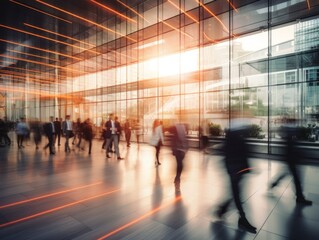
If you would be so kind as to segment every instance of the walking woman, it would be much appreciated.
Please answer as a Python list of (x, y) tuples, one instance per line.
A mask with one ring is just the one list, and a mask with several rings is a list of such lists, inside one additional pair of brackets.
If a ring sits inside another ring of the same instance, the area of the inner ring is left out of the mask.
[(161, 123), (158, 119), (155, 119), (153, 123), (152, 133), (151, 144), (151, 145), (155, 146), (156, 152), (156, 158), (155, 165), (157, 166), (162, 164), (159, 161), (160, 146), (164, 144), (164, 140), (163, 129)]

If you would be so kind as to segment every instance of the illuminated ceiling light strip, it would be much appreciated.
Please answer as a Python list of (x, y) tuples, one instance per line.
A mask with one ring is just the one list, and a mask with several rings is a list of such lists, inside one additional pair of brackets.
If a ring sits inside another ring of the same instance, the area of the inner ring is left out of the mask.
[[(53, 94), (46, 91), (35, 89), (30, 89), (30, 88), (26, 90), (25, 88), (11, 87), (0, 87), (0, 91), (12, 92), (25, 93), (42, 96), (55, 97), (69, 99), (73, 98), (69, 96), (64, 94), (64, 95)], [(1, 224), (0, 226), (1, 228)]]
[(13, 0), (9, 0), (12, 2), (20, 5), (33, 10), (44, 14), (55, 18), (68, 23), (72, 24), (72, 22), (67, 20), (53, 15), (42, 11), (31, 7), (27, 5), (17, 2)]
[(148, 43), (142, 45), (138, 47), (138, 49), (142, 49), (157, 45), (161, 44), (165, 42), (163, 39), (162, 39)]
[(90, 197), (80, 200), (69, 203), (55, 208), (51, 208), (51, 209), (45, 211), (39, 212), (35, 214), (8, 222), (4, 223), (5, 224), (0, 224), (0, 228), (5, 227), (21, 222), (31, 219), (47, 214), (63, 209), (69, 207), (73, 206), (77, 204), (81, 203), (94, 199), (108, 195), (109, 195), (118, 191), (119, 191), (119, 189), (115, 189), (117, 190), (114, 190), (100, 194)]
[(100, 3), (95, 1), (96, 0), (90, 0), (90, 1), (103, 8), (109, 11), (118, 15), (123, 18), (128, 20), (129, 21), (136, 23), (137, 23), (136, 21), (115, 10)]
[(26, 47), (42, 51), (51, 53), (67, 57), (72, 58), (78, 60), (83, 60), (83, 59), (75, 57), (65, 54), (49, 50), (44, 49), (31, 46), (24, 44), (11, 41), (2, 39), (0, 39), (0, 41), (1, 41), (17, 45)]
[(50, 197), (74, 191), (81, 189), (86, 188), (97, 185), (103, 183), (101, 182), (97, 182), (95, 183), (94, 183), (77, 187), (65, 190), (52, 193), (36, 197), (24, 200), (17, 202), (12, 203), (0, 206), (0, 210), (1, 209), (14, 206), (19, 205), (30, 202), (41, 199)]
[(118, 0), (116, 1), (118, 2), (133, 12), (139, 16), (147, 22), (150, 23), (150, 21), (149, 21), (140, 14), (135, 10), (129, 6)]
[(168, 2), (183, 13), (194, 21), (199, 24), (199, 21), (192, 16), (186, 12), (181, 8), (170, 0), (168, 0)]
[(71, 69), (66, 67), (59, 66), (51, 64), (48, 64), (36, 61), (26, 59), (22, 58), (15, 57), (2, 54), (0, 54), (0, 57), (3, 57), (10, 58), (23, 61), (28, 62), (34, 63), (37, 64), (51, 67), (64, 69), (77, 72), (86, 73), (86, 72), (78, 70)]
[(138, 42), (135, 39), (131, 38), (113, 30), (102, 25), (96, 23), (90, 20), (86, 19), (82, 17), (67, 11), (52, 5), (44, 2), (41, 1), (43, 0), (35, 0), (38, 2), (52, 8), (65, 13), (77, 18), (94, 25), (103, 29), (110, 32), (117, 34), (130, 40), (134, 42)]
[(99, 238), (97, 239), (99, 240), (103, 240), (125, 229), (143, 220), (148, 217), (169, 206), (181, 200), (182, 199), (181, 196), (179, 196), (174, 199), (174, 200), (162, 205), (139, 217), (118, 228)]
[(113, 53), (122, 55), (122, 56), (130, 58), (134, 60), (137, 60), (137, 58), (133, 57), (127, 55), (114, 50), (109, 50), (110, 52), (114, 52)]
[(159, 20), (159, 21), (173, 29), (186, 36), (190, 38), (195, 39), (190, 35), (173, 26), (169, 24), (163, 20)]
[(234, 10), (238, 13), (238, 11), (236, 7), (228, 0), (227, 1)]
[(31, 56), (44, 59), (52, 61), (58, 61), (55, 59), (50, 58), (37, 55), (23, 52), (10, 49), (7, 50), (7, 51), (16, 53), (23, 54), (29, 56)]
[(68, 36), (52, 31), (50, 31), (46, 29), (41, 28), (34, 25), (28, 24), (29, 23), (25, 23), (23, 24), (29, 27), (37, 29), (43, 31), (53, 34), (64, 37), (65, 38), (67, 38), (80, 43), (88, 45), (92, 47), (96, 47), (96, 45), (82, 41)]
[[(24, 73), (18, 72), (8, 71), (4, 70), (0, 70), (0, 74), (8, 75), (9, 76), (13, 76), (18, 77), (16, 76), (23, 77), (24, 79), (26, 78), (30, 78), (38, 80), (49, 81), (51, 82), (56, 80), (57, 79), (49, 78), (36, 78), (36, 75), (32, 74), (28, 75)], [(0, 208), (1, 210), (1, 206)]]
[(0, 27), (6, 28), (12, 30), (20, 32), (34, 36), (44, 39), (48, 40), (62, 44), (76, 48), (86, 51), (88, 51), (92, 52), (96, 54), (98, 54), (98, 52), (94, 51), (81, 47), (70, 44), (65, 42), (50, 38), (40, 35), (36, 34), (26, 31), (16, 28), (15, 28), (8, 26), (0, 24)]
[[(9, 67), (5, 67), (7, 68), (20, 70), (27, 71), (27, 73), (31, 72), (34, 73), (38, 73), (43, 74), (43, 72), (34, 70), (27, 69), (23, 68), (15, 67), (9, 66), (11, 67), (7, 66)], [(67, 76), (59, 75), (57, 76), (61, 77), (65, 77)], [(46, 73), (45, 74), (53, 75), (51, 74), (53, 73), (48, 73), (50, 72)], [(6, 61), (1, 61), (0, 59), (0, 62), (4, 62)], [(13, 62), (12, 64), (14, 64)], [(53, 76), (55, 76), (54, 74)]]
[(1, 73), (2, 75), (7, 76), (14, 76), (15, 80), (17, 79), (21, 79), (25, 81), (22, 82), (25, 82), (27, 77), (28, 80), (31, 80), (33, 82), (42, 83), (46, 83), (53, 82), (48, 80), (42, 79), (33, 78), (31, 77), (21, 76), (13, 74), (9, 74)]
[[(0, 62), (10, 64), (15, 64), (15, 62), (5, 61), (4, 60), (0, 60)], [(0, 67), (4, 67), (6, 66), (2, 66)], [(6, 68), (8, 68), (7, 66)]]
[(194, 0), (209, 13), (221, 24), (224, 30), (228, 33), (229, 33), (229, 30), (228, 29), (220, 19), (209, 9), (202, 3), (198, 0)]

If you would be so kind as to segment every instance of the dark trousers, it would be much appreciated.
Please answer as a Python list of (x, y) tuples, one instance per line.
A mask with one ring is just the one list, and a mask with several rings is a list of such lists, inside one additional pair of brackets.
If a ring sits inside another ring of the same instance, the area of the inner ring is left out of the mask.
[(127, 132), (125, 133), (125, 137), (127, 145), (128, 146), (130, 146), (131, 132)]
[(174, 152), (175, 156), (177, 165), (176, 174), (174, 182), (177, 183), (181, 182), (180, 181), (180, 177), (183, 169), (183, 160), (185, 156), (185, 152), (183, 151), (177, 150), (175, 151)]
[(52, 135), (47, 136), (48, 139), (48, 143), (49, 144), (45, 145), (44, 149), (48, 148), (49, 146), (50, 153), (54, 153), (54, 142), (55, 136), (54, 134)]

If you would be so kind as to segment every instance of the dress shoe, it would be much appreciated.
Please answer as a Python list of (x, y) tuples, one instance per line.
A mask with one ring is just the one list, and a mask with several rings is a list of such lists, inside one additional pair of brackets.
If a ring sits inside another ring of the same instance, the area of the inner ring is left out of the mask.
[(107, 154), (106, 156), (107, 158), (111, 158), (112, 157)]
[(253, 233), (256, 233), (256, 228), (250, 224), (246, 218), (244, 217), (240, 217), (238, 221), (238, 227), (242, 229), (243, 230)]
[(125, 158), (120, 157), (116, 158), (119, 160), (123, 160)]
[(308, 206), (312, 205), (312, 201), (306, 199), (302, 197), (303, 198), (297, 198), (296, 201), (297, 204), (308, 205)]

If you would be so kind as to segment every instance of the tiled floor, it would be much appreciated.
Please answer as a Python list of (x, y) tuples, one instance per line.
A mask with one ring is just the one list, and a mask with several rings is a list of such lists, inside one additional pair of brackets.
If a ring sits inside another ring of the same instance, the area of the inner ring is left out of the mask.
[(305, 207), (296, 205), (293, 184), (290, 176), (283, 180), (282, 184), (271, 192), (267, 191), (269, 181), (284, 165), (279, 162), (266, 159), (250, 158), (251, 164), (254, 168), (254, 173), (247, 175), (243, 182), (242, 202), (248, 219), (257, 229), (257, 234), (248, 233), (238, 229), (237, 225), (238, 215), (234, 208), (225, 215), (224, 219), (219, 219), (213, 214), (217, 206), (229, 194), (227, 175), (223, 167), (222, 156), (206, 155), (197, 150), (190, 150), (186, 155), (180, 194), (175, 193), (173, 182), (176, 164), (169, 148), (163, 148), (160, 156), (162, 165), (156, 168), (154, 164), (154, 148), (143, 144), (139, 148), (133, 143), (130, 149), (121, 144), (120, 151), (125, 159), (118, 161), (114, 155), (111, 159), (105, 158), (105, 152), (101, 150), (102, 142), (94, 141), (92, 155), (88, 156), (87, 151), (76, 150), (66, 154), (61, 147), (57, 149), (56, 155), (49, 155), (48, 151), (38, 150), (31, 144), (20, 151), (14, 146), (0, 148), (0, 239), (114, 239), (196, 239), (243, 239), (273, 240), (292, 239), (310, 240), (319, 239), (319, 166), (304, 166), (300, 168), (306, 197), (313, 200), (313, 205)]

